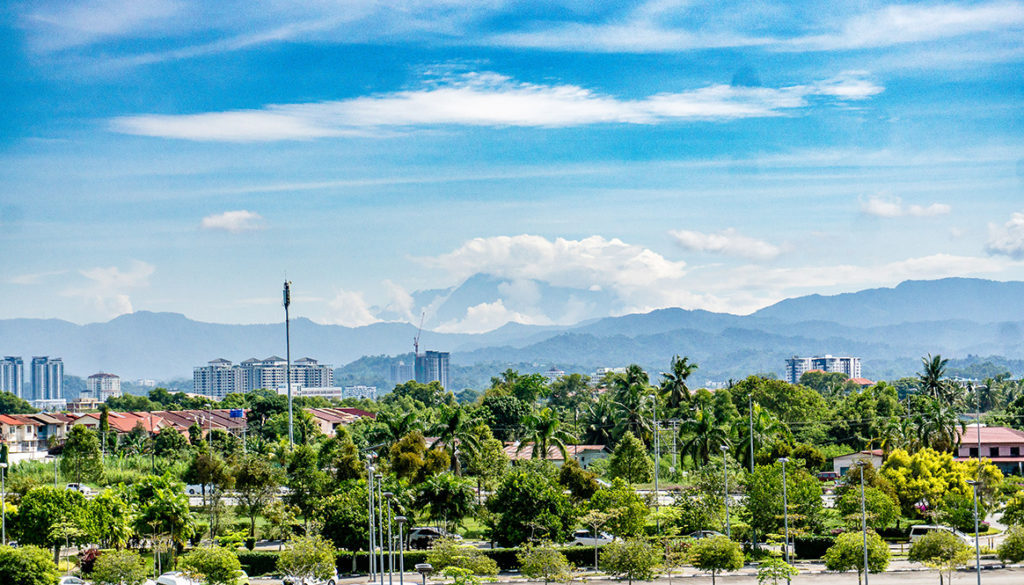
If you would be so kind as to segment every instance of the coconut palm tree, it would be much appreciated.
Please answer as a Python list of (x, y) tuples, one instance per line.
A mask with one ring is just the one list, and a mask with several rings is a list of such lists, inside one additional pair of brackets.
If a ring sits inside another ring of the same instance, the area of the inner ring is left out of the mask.
[(760, 447), (773, 444), (777, 438), (783, 438), (790, 442), (792, 438), (789, 428), (770, 411), (763, 408), (758, 404), (754, 403), (750, 421), (746, 424), (737, 425), (738, 439), (735, 446), (735, 454), (738, 460), (747, 468), (750, 464), (750, 456), (751, 426), (753, 433), (753, 441), (756, 452)]
[(568, 447), (575, 439), (569, 431), (562, 427), (562, 422), (550, 408), (544, 408), (538, 413), (529, 415), (524, 421), (524, 429), (517, 452), (521, 451), (527, 444), (532, 444), (531, 458), (547, 459), (549, 448), (553, 447), (557, 448), (564, 460), (568, 460)]
[(686, 420), (681, 427), (680, 435), (686, 437), (682, 442), (681, 450), (684, 455), (690, 455), (695, 465), (703, 466), (707, 464), (712, 454), (718, 453), (721, 446), (730, 444), (729, 431), (725, 426), (718, 424), (710, 407), (706, 406), (697, 410), (693, 419)]
[(653, 426), (651, 406), (648, 401), (648, 396), (657, 399), (657, 393), (650, 387), (648, 375), (637, 364), (629, 365), (625, 374), (616, 378), (614, 399), (618, 412), (615, 436), (620, 437), (627, 431), (631, 432), (637, 437), (649, 444), (653, 438)]
[(938, 354), (934, 356), (928, 353), (928, 357), (922, 358), (923, 369), (919, 376), (920, 389), (923, 394), (936, 398), (943, 396), (944, 392), (944, 383), (942, 379), (945, 375), (945, 369), (948, 359), (944, 359)]
[(686, 380), (699, 365), (689, 362), (689, 358), (685, 356), (681, 358), (677, 354), (671, 361), (670, 372), (662, 372), (663, 380), (661, 386), (662, 393), (666, 398), (666, 406), (671, 409), (676, 410), (690, 401), (690, 393)]
[(604, 394), (595, 401), (588, 403), (586, 412), (583, 433), (583, 441), (588, 444), (603, 445), (611, 445), (613, 441), (613, 430), (616, 425), (617, 411), (614, 403), (609, 394)]
[(443, 406), (440, 412), (439, 422), (431, 429), (431, 433), (438, 438), (432, 443), (431, 448), (440, 445), (449, 453), (454, 471), (457, 476), (461, 476), (461, 464), (458, 457), (458, 450), (468, 453), (477, 453), (480, 446), (477, 436), (472, 429), (473, 425), (464, 409), (459, 406)]
[(918, 438), (923, 446), (927, 446), (938, 451), (952, 451), (959, 445), (960, 439), (966, 428), (966, 422), (961, 420), (955, 406), (944, 400), (938, 399), (932, 399), (926, 405), (923, 411), (915, 417)]
[(387, 452), (391, 446), (409, 433), (415, 430), (423, 430), (423, 424), (420, 413), (416, 412), (401, 413), (400, 411), (384, 411), (377, 414), (370, 442), (383, 444), (382, 451)]

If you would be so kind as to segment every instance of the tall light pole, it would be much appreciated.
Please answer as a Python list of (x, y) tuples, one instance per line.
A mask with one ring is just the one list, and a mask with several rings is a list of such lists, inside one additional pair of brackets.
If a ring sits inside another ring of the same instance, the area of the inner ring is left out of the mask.
[(400, 556), (399, 565), (400, 570), (399, 573), (399, 585), (404, 585), (404, 544), (403, 527), (407, 519), (404, 515), (399, 515), (395, 519), (398, 524), (399, 548), (399, 558)]
[[(752, 391), (748, 396), (748, 402), (749, 416), (748, 420), (749, 426), (749, 463), (750, 473), (753, 474), (754, 470), (754, 452), (753, 429), (753, 412)], [(756, 531), (752, 525), (751, 530), (751, 548), (756, 551), (758, 542)]]
[(283, 303), (285, 311), (286, 335), (286, 381), (288, 404), (288, 430), (289, 444), (290, 448), (294, 448), (293, 417), (293, 410), (292, 389), (290, 375), (290, 329), (289, 310), (291, 299), (290, 288), (291, 282), (285, 280), (283, 290)]
[(869, 564), (868, 559), (867, 529), (866, 522), (866, 507), (864, 482), (865, 468), (869, 463), (863, 460), (858, 460), (857, 464), (860, 468), (861, 507), (862, 515), (863, 548), (864, 580), (864, 585), (868, 585)]
[(981, 585), (981, 574), (980, 559), (979, 526), (978, 503), (978, 488), (981, 482), (974, 480), (970, 480), (966, 482), (973, 487), (974, 503), (974, 517), (975, 537), (976, 559), (976, 567), (977, 581), (978, 585)]
[(380, 546), (378, 572), (380, 585), (383, 585), (384, 579), (384, 531), (383, 492), (382, 488), (383, 480), (382, 474), (376, 472), (375, 476), (377, 491), (378, 518), (379, 522), (378, 529)]
[(391, 492), (384, 492), (383, 494), (387, 507), (387, 511), (388, 551), (388, 584), (392, 585), (394, 557), (393, 552), (392, 519), (392, 501), (395, 495)]
[(3, 546), (7, 544), (6, 535), (6, 497), (5, 480), (6, 470), (9, 465), (5, 462), (0, 462), (0, 514), (2, 514), (2, 542)]
[[(655, 463), (654, 470), (655, 492), (655, 506), (656, 512), (660, 511), (660, 498), (659, 479), (660, 457), (659, 430), (657, 416), (657, 389), (655, 389), (654, 394), (651, 395), (652, 401), (652, 410), (654, 438)], [(660, 536), (660, 514), (656, 514), (656, 530)]]
[(375, 536), (376, 532), (375, 527), (374, 486), (374, 477), (375, 469), (372, 463), (372, 455), (367, 455), (367, 464), (368, 510), (369, 538), (369, 568), (370, 582), (372, 583), (375, 578), (375, 553), (376, 549)]
[[(786, 478), (786, 464), (790, 459), (783, 457), (777, 460), (782, 464), (782, 478), (783, 498), (784, 520), (784, 525), (785, 531), (784, 536), (785, 540), (784, 547), (784, 553), (786, 562), (789, 563), (790, 559), (789, 552), (789, 540), (788, 517), (787, 481)], [(787, 583), (791, 582), (789, 577), (787, 574)]]
[(728, 447), (724, 445), (719, 446), (723, 456), (723, 477), (724, 481), (723, 490), (723, 496), (725, 507), (725, 522), (726, 534), (731, 540), (731, 533), (729, 515), (728, 477), (727, 472), (727, 455)]

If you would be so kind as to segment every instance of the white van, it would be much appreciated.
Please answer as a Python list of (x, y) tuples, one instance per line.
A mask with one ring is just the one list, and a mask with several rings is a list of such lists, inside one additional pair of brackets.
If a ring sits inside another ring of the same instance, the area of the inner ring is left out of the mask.
[(936, 531), (944, 531), (955, 535), (962, 541), (969, 545), (973, 546), (974, 539), (959, 531), (951, 527), (936, 525), (915, 525), (911, 527), (909, 539), (911, 543), (915, 542), (926, 534)]

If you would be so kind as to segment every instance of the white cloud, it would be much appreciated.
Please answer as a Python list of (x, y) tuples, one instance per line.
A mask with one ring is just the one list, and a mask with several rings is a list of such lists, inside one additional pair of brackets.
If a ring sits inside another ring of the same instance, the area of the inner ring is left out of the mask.
[(262, 229), (262, 216), (257, 213), (245, 210), (235, 210), (207, 216), (202, 219), (200, 225), (201, 229), (216, 231), (224, 231), (232, 233), (238, 233)]
[(68, 273), (64, 270), (58, 270), (54, 271), (48, 271), (18, 275), (9, 278), (7, 282), (11, 284), (24, 285), (36, 285), (55, 276), (59, 276)]
[(415, 302), (411, 294), (402, 286), (388, 279), (383, 281), (387, 297), (386, 302), (383, 308), (383, 312), (396, 315), (410, 322), (418, 322), (418, 316), (414, 314)]
[(992, 255), (1004, 255), (1016, 260), (1024, 260), (1024, 212), (1015, 212), (1007, 222), (1001, 227), (991, 224), (989, 226), (989, 238), (985, 247), (986, 252)]
[(717, 233), (705, 233), (688, 230), (675, 230), (669, 232), (680, 246), (689, 250), (700, 252), (730, 255), (754, 259), (771, 259), (777, 257), (781, 251), (779, 247), (765, 241), (752, 238), (738, 234), (735, 229), (729, 228)]
[(925, 206), (919, 205), (904, 205), (899, 197), (893, 197), (872, 196), (862, 202), (861, 209), (864, 214), (885, 218), (894, 218), (907, 216), (912, 217), (931, 217), (949, 214), (952, 208), (947, 204), (933, 203)]
[(135, 259), (128, 270), (122, 270), (116, 266), (95, 268), (80, 270), (79, 274), (88, 280), (88, 284), (64, 290), (62, 296), (85, 298), (92, 302), (94, 308), (107, 318), (134, 312), (129, 292), (133, 289), (148, 287), (150, 276), (156, 271), (153, 265)]
[(444, 323), (437, 327), (434, 331), (449, 333), (480, 333), (493, 330), (511, 322), (526, 324), (549, 324), (547, 320), (543, 318), (538, 319), (519, 312), (506, 309), (502, 298), (490, 303), (483, 303), (467, 308), (465, 317)]
[(500, 236), (470, 240), (454, 251), (437, 257), (419, 259), (424, 265), (444, 270), (460, 280), (481, 272), (511, 279), (535, 279), (559, 286), (585, 289), (594, 285), (623, 289), (648, 287), (666, 279), (677, 279), (685, 275), (685, 262), (669, 260), (649, 249), (625, 243), (617, 238), (609, 239), (597, 235), (578, 240), (558, 238), (552, 241), (539, 235)]
[(656, 124), (702, 120), (728, 120), (742, 118), (779, 116), (809, 105), (807, 97), (822, 96), (843, 100), (864, 100), (884, 90), (869, 80), (863, 72), (847, 72), (826, 81), (776, 88), (713, 85), (684, 92), (655, 94), (642, 99), (625, 100), (573, 85), (545, 85), (517, 82), (505, 76), (487, 72), (470, 73), (420, 89), (328, 102), (270, 105), (260, 110), (213, 112), (184, 115), (134, 115), (112, 119), (111, 129), (128, 134), (200, 141), (227, 141), (240, 142), (311, 139), (378, 132), (382, 129), (446, 125), (505, 127), (567, 127), (598, 124)]
[(361, 292), (339, 289), (334, 298), (328, 302), (329, 313), (327, 323), (334, 324), (350, 327), (358, 327), (367, 325), (380, 321), (373, 313)]

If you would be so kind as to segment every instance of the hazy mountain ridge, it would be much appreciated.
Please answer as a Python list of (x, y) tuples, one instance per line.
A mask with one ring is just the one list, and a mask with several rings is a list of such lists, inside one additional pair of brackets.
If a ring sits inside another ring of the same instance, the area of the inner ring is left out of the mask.
[[(999, 355), (1011, 360), (1024, 358), (1024, 307), (1014, 301), (1024, 292), (1024, 282), (1001, 282), (971, 279), (906, 282), (890, 289), (876, 289), (827, 297), (814, 295), (787, 300), (747, 316), (675, 308), (587, 321), (573, 326), (535, 326), (512, 323), (483, 334), (438, 333), (424, 329), (419, 348), (451, 351), (454, 365), (535, 363), (540, 370), (553, 365), (565, 368), (592, 368), (639, 363), (653, 373), (663, 371), (674, 354), (689, 355), (700, 364), (696, 379), (726, 380), (755, 372), (782, 372), (785, 358), (797, 354), (852, 354), (862, 357), (866, 378), (885, 377), (916, 371), (921, 355), (938, 352), (946, 356)], [(47, 355), (64, 357), (67, 373), (84, 377), (101, 370), (116, 373), (126, 379), (190, 377), (193, 368), (219, 356), (233, 361), (285, 353), (283, 324), (231, 325), (195, 322), (179, 314), (140, 311), (105, 322), (80, 325), (54, 319), (0, 319), (0, 355)], [(291, 322), (292, 359), (308, 356), (338, 367), (364, 356), (407, 354), (418, 327), (408, 323), (378, 323), (356, 328), (319, 324), (298, 317)], [(859, 311), (867, 316), (863, 325), (850, 322)], [(913, 307), (904, 316), (893, 307)], [(936, 299), (943, 299), (934, 309), (926, 305)], [(836, 319), (821, 319), (824, 313)]]

